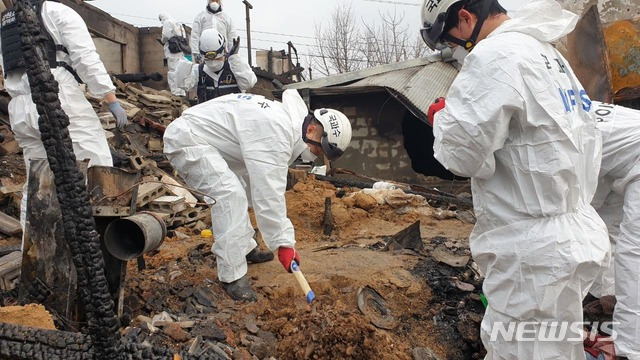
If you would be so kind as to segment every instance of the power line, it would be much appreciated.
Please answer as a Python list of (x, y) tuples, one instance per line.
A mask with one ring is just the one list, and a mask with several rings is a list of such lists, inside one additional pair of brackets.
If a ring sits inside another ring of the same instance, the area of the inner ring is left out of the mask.
[(362, 0), (364, 1), (381, 3), (399, 5), (417, 6), (421, 6), (421, 5), (416, 3), (412, 3), (396, 1), (378, 0)]
[[(293, 38), (297, 38), (310, 39), (315, 41), (319, 39), (318, 38), (310, 36), (299, 35), (283, 33), (263, 31), (251, 29), (251, 33), (255, 33), (273, 35), (286, 37)], [(116, 15), (142, 19), (152, 20), (156, 21), (159, 19), (148, 17), (133, 15), (118, 13), (112, 13), (112, 15)], [(316, 44), (310, 44), (301, 42), (293, 45), (307, 46), (316, 48), (320, 48), (322, 47)], [(278, 40), (272, 40), (253, 38), (252, 36), (252, 40), (267, 42), (278, 43)], [(405, 45), (405, 47), (415, 50), (420, 50), (421, 48), (417, 46), (409, 45)], [(386, 3), (387, 1), (379, 0), (362, 0), (364, 1), (379, 2)], [(365, 41), (362, 40), (354, 42), (357, 44), (369, 44)], [(418, 5), (418, 4), (409, 3), (405, 3), (399, 2), (399, 4)], [(246, 29), (236, 28), (236, 30), (241, 31), (246, 31)], [(138, 26), (148, 26), (134, 23), (133, 25)], [(186, 24), (191, 26), (191, 23), (181, 22)], [(320, 40), (331, 40), (324, 38), (320, 38)], [(395, 2), (389, 1), (387, 2), (389, 3), (393, 3)]]

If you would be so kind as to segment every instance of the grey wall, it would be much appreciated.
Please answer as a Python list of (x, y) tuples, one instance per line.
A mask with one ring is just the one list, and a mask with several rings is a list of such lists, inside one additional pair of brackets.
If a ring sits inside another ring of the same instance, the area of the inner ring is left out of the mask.
[(351, 120), (353, 132), (351, 144), (342, 157), (334, 162), (333, 166), (344, 168), (373, 177), (408, 182), (414, 182), (417, 178), (416, 172), (412, 169), (410, 157), (404, 147), (402, 129), (402, 121), (406, 111), (405, 107), (383, 90), (383, 92), (352, 95), (312, 97), (311, 102), (312, 108), (329, 107), (342, 111)]
[[(133, 73), (140, 71), (140, 54), (138, 46), (138, 28), (114, 18), (107, 13), (87, 3), (79, 4), (69, 0), (61, 0), (61, 2), (75, 10), (84, 20), (92, 36), (102, 38), (121, 45), (121, 56), (120, 65), (122, 72)], [(102, 58), (105, 59), (111, 68), (119, 68), (114, 57), (108, 53), (104, 53), (105, 46), (98, 50)], [(112, 49), (112, 45), (107, 45), (106, 50)]]
[(164, 47), (156, 40), (161, 38), (162, 28), (160, 27), (145, 27), (139, 29), (140, 67), (140, 71), (149, 74), (154, 72), (158, 72), (164, 76), (163, 81), (158, 82), (149, 81), (143, 85), (158, 89), (168, 89), (168, 85), (166, 78), (168, 68), (164, 66)]
[(118, 74), (123, 73), (122, 52), (122, 45), (112, 41), (105, 39), (93, 36), (93, 40), (100, 58), (108, 72), (112, 72)]

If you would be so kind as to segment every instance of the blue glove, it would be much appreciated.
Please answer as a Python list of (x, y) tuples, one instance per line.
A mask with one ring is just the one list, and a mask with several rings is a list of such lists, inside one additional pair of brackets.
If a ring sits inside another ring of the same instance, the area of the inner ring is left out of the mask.
[(128, 121), (127, 116), (125, 111), (122, 107), (118, 101), (112, 103), (108, 103), (109, 109), (115, 118), (116, 120), (116, 125), (118, 129), (121, 129), (128, 124)]

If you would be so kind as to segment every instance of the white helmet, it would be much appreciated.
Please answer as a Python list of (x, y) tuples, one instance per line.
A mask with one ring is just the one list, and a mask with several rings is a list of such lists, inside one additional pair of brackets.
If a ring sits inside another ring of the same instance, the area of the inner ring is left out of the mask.
[(423, 40), (431, 50), (444, 49), (443, 40), (460, 46), (469, 51), (474, 47), (481, 28), (489, 13), (492, 2), (491, 0), (484, 0), (484, 3), (478, 14), (478, 20), (472, 33), (470, 39), (458, 39), (444, 32), (444, 28), (452, 6), (458, 3), (463, 3), (467, 5), (479, 2), (483, 0), (424, 0), (422, 5), (421, 16), (423, 27), (420, 31)]
[(321, 108), (314, 111), (313, 115), (323, 126), (324, 132), (320, 142), (324, 153), (327, 158), (332, 161), (342, 156), (345, 150), (351, 142), (352, 132), (351, 124), (349, 120), (342, 112), (332, 109)]
[(219, 33), (216, 29), (212, 28), (208, 28), (202, 32), (201, 36), (199, 40), (200, 42), (199, 46), (201, 54), (206, 58), (210, 58), (213, 59), (221, 57), (224, 55), (225, 43), (225, 39), (223, 35)]
[(170, 18), (168, 16), (166, 13), (163, 12), (159, 14), (159, 19), (161, 22)]
[(420, 31), (422, 38), (427, 45), (433, 50), (442, 48), (441, 40), (446, 20), (447, 20), (449, 10), (453, 4), (460, 2), (462, 0), (424, 0), (422, 5), (421, 16), (421, 20), (423, 27)]

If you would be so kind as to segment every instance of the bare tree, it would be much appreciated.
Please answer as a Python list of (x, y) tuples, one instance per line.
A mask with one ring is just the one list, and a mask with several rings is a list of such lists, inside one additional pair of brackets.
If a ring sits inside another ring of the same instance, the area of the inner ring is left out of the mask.
[(354, 71), (362, 68), (364, 64), (362, 54), (359, 48), (360, 36), (360, 32), (351, 3), (347, 3), (341, 2), (334, 10), (328, 24), (315, 24), (315, 45), (312, 56), (312, 64), (315, 70), (326, 76), (333, 74)]
[(393, 12), (380, 13), (380, 22), (376, 24), (368, 24), (363, 20), (364, 29), (363, 34), (364, 44), (360, 47), (364, 57), (367, 61), (367, 66), (375, 66), (403, 61), (424, 56), (428, 50), (418, 35), (413, 35), (417, 32), (409, 29), (408, 25), (404, 25), (404, 13), (400, 16), (394, 8)]
[(359, 24), (355, 19), (354, 11), (350, 2), (341, 2), (334, 10), (330, 20), (325, 27), (316, 23), (315, 34), (315, 46), (312, 51), (310, 65), (322, 75), (328, 75), (347, 72), (369, 67), (403, 61), (424, 56), (430, 52), (417, 33), (404, 24), (404, 13), (398, 14), (396, 10), (392, 12), (380, 13), (380, 21), (375, 24), (370, 24), (363, 20)]

